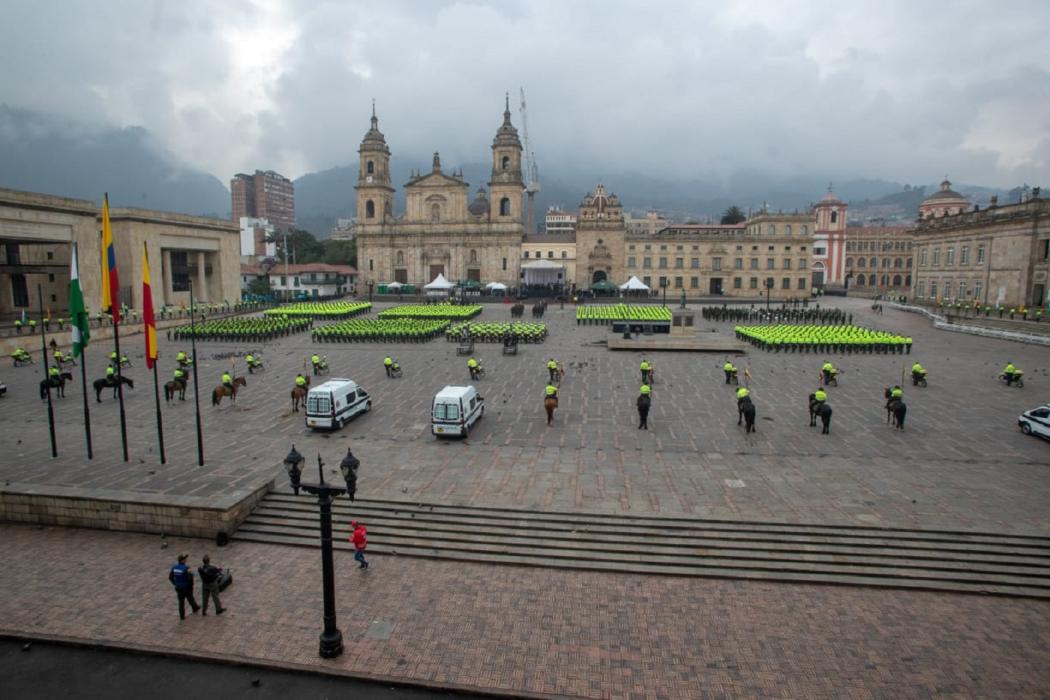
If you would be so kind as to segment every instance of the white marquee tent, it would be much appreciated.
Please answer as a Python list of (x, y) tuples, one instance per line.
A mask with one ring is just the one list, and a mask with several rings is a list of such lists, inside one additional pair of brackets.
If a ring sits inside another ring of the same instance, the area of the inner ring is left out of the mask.
[(650, 287), (646, 285), (640, 280), (636, 276), (632, 276), (626, 283), (622, 284), (619, 288), (626, 291), (649, 291)]

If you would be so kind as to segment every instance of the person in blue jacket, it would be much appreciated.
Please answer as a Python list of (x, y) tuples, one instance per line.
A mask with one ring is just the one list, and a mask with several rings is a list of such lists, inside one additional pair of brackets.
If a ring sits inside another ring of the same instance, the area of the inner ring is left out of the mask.
[(175, 588), (177, 596), (180, 619), (185, 619), (185, 604), (188, 600), (194, 614), (198, 613), (200, 607), (194, 597), (193, 589), (194, 585), (192, 573), (186, 562), (188, 554), (180, 554), (177, 559), (177, 563), (170, 568), (169, 575), (169, 580)]

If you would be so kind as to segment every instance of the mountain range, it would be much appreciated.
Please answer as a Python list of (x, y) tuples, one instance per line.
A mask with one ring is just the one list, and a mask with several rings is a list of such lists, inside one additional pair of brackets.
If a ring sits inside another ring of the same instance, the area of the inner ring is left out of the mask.
[[(113, 206), (131, 206), (223, 218), (230, 217), (231, 202), (228, 187), (216, 177), (182, 163), (141, 127), (87, 129), (46, 115), (0, 104), (0, 186), (99, 201), (103, 192), (108, 192)], [(541, 188), (535, 197), (538, 225), (550, 205), (574, 212), (585, 195), (600, 182), (619, 196), (626, 210), (638, 216), (653, 208), (675, 222), (716, 222), (721, 213), (733, 204), (748, 212), (767, 206), (772, 210), (802, 210), (823, 196), (829, 184), (817, 176), (774, 177), (757, 171), (739, 171), (725, 179), (698, 177), (671, 179), (634, 172), (594, 173), (582, 168), (549, 175), (541, 173)], [(297, 226), (325, 239), (339, 219), (355, 216), (356, 163), (303, 175), (295, 180)], [(931, 184), (914, 186), (878, 179), (852, 179), (833, 184), (837, 195), (851, 204), (850, 221), (906, 224), (914, 220), (919, 202), (937, 187)], [(412, 169), (429, 168), (431, 156), (398, 156), (391, 161), (392, 180), (397, 192), (396, 211), (404, 211), (403, 184), (409, 180)], [(489, 179), (490, 163), (447, 164), (444, 171), (461, 170), (473, 193)], [(977, 186), (957, 185), (953, 188), (982, 204), (995, 194), (1003, 201), (1014, 201), (1019, 190), (1008, 191)]]

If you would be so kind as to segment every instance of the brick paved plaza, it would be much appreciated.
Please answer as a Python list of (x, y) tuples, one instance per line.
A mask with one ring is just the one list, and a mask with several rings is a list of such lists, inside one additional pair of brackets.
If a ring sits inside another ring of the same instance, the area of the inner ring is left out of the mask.
[[(485, 416), (467, 441), (437, 441), (429, 434), (429, 401), (441, 385), (468, 382), (465, 360), (444, 340), (386, 348), (377, 344), (312, 344), (306, 334), (252, 347), (199, 343), (206, 466), (197, 467), (192, 397), (163, 410), (168, 461), (162, 468), (156, 456), (152, 382), (142, 363), (141, 336), (127, 338), (135, 389), (125, 393), (132, 445), (130, 463), (121, 463), (116, 402), (104, 391), (102, 404), (91, 405), (97, 459), (85, 461), (79, 379), (56, 404), (60, 457), (50, 459), (44, 403), (37, 398), (41, 366), (2, 370), (10, 392), (0, 403), (0, 442), (12, 448), (0, 468), (1, 479), (20, 485), (61, 485), (98, 492), (118, 491), (205, 500), (273, 476), (285, 488), (280, 462), (292, 443), (312, 460), (319, 450), (333, 471), (349, 445), (362, 461), (359, 492), (369, 498), (559, 510), (696, 516), (706, 518), (1032, 532), (1050, 532), (1050, 443), (1019, 434), (1015, 418), (1021, 411), (1046, 401), (1050, 352), (1045, 348), (932, 330), (925, 319), (901, 311), (873, 317), (866, 301), (837, 301), (854, 314), (854, 323), (895, 330), (916, 339), (912, 355), (851, 355), (832, 358), (843, 373), (838, 387), (828, 389), (834, 412), (831, 436), (809, 427), (804, 397), (815, 389), (821, 355), (750, 352), (736, 361), (751, 372), (759, 431), (750, 437), (737, 427), (733, 393), (722, 381), (722, 354), (654, 353), (657, 375), (649, 432), (638, 431), (634, 409), (641, 353), (609, 351), (597, 344), (608, 336), (607, 326), (576, 326), (572, 307), (548, 309), (549, 340), (541, 345), (523, 345), (518, 356), (503, 357), (495, 343), (476, 346), (488, 373), (477, 385), (488, 403)], [(328, 355), (335, 376), (351, 376), (373, 394), (374, 410), (335, 433), (311, 433), (291, 410), (289, 394), (293, 378), (313, 349)], [(236, 405), (210, 406), (210, 392), (231, 361), (212, 359), (217, 353), (261, 349), (267, 372), (252, 376)], [(918, 358), (930, 371), (929, 389), (906, 388), (907, 430), (896, 433), (886, 423), (881, 392)], [(546, 361), (551, 355), (567, 365), (555, 426), (546, 427), (541, 403)], [(1008, 359), (1027, 371), (1024, 390), (1004, 387), (994, 377)], [(385, 379), (381, 358), (390, 350), (406, 370), (401, 380)], [(163, 379), (170, 378), (175, 351), (190, 347), (161, 340)], [(91, 345), (89, 377), (100, 377), (108, 346)], [(506, 306), (488, 304), (478, 321), (509, 318)], [(730, 334), (733, 324), (701, 324)]]
[[(477, 384), (489, 407), (468, 441), (437, 441), (429, 434), (429, 399), (445, 383), (467, 383), (465, 362), (445, 340), (389, 348), (405, 369), (404, 379), (387, 380), (382, 369), (383, 345), (312, 345), (307, 334), (249, 348), (213, 343), (198, 344), (207, 464), (197, 467), (191, 399), (163, 410), (169, 464), (156, 460), (152, 384), (142, 364), (140, 335), (127, 339), (135, 388), (127, 397), (132, 460), (120, 462), (115, 403), (107, 391), (92, 410), (97, 459), (85, 461), (78, 380), (56, 404), (60, 458), (50, 459), (44, 406), (37, 396), (40, 366), (1, 371), (10, 393), (0, 401), (0, 441), (7, 449), (0, 476), (10, 489), (55, 488), (91, 495), (207, 503), (270, 478), (288, 491), (279, 462), (292, 443), (311, 460), (321, 450), (333, 477), (347, 445), (362, 459), (359, 495), (372, 499), (545, 510), (824, 524), (927, 528), (1046, 535), (1050, 532), (1050, 443), (1021, 435), (1015, 423), (1019, 412), (1047, 400), (1047, 349), (931, 330), (924, 318), (892, 310), (875, 317), (863, 300), (837, 300), (858, 323), (910, 335), (915, 342), (911, 356), (853, 355), (831, 358), (842, 371), (840, 386), (828, 389), (834, 416), (830, 437), (809, 426), (804, 397), (814, 389), (822, 356), (750, 352), (734, 361), (750, 370), (759, 431), (748, 438), (736, 425), (735, 403), (721, 376), (722, 355), (653, 353), (657, 377), (648, 433), (635, 429), (639, 352), (612, 353), (600, 345), (608, 328), (575, 325), (572, 307), (548, 309), (549, 340), (504, 358), (498, 345), (477, 345), (488, 375)], [(316, 658), (320, 600), (317, 550), (236, 541), (219, 551), (207, 540), (174, 539), (162, 550), (158, 536), (0, 525), (0, 580), (11, 593), (0, 602), (0, 633), (39, 635), (495, 691), (601, 698), (792, 697), (1046, 697), (1050, 609), (1044, 601), (909, 591), (584, 572), (379, 556), (363, 577), (345, 552), (336, 553), (339, 614), (348, 652), (331, 663)], [(328, 355), (335, 376), (351, 376), (373, 394), (374, 409), (334, 434), (310, 434), (287, 398), (295, 372), (314, 349)], [(183, 549), (196, 559), (207, 550), (236, 572), (227, 616), (179, 622), (165, 569)], [(236, 406), (211, 407), (209, 395), (229, 361), (212, 358), (218, 353), (261, 349), (267, 372), (251, 377)], [(917, 358), (931, 371), (929, 389), (906, 387), (907, 430), (896, 432), (886, 424), (881, 391)], [(551, 355), (568, 366), (555, 426), (546, 427), (541, 403), (546, 361)], [(1024, 390), (1008, 389), (994, 378), (1007, 359), (1027, 371)], [(105, 346), (90, 346), (90, 378), (101, 376)], [(164, 380), (179, 345), (161, 340)], [(479, 321), (506, 319), (507, 307), (487, 305)], [(733, 324), (701, 323), (701, 329), (730, 335)]]

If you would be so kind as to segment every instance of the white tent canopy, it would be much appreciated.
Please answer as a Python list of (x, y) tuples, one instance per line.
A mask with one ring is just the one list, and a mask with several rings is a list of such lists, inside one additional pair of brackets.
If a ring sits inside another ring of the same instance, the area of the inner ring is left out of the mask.
[(486, 285), (487, 289), (494, 291), (505, 291), (509, 288), (506, 285), (499, 282), (491, 282)]
[(651, 289), (635, 276), (632, 276), (628, 281), (618, 287), (622, 290), (631, 291), (648, 291)]
[(395, 281), (393, 282), (392, 282), (387, 285), (388, 289), (399, 289), (403, 286), (400, 282)]
[(455, 286), (445, 278), (443, 274), (439, 273), (437, 277), (429, 284), (425, 285), (424, 289), (429, 291), (436, 290), (449, 290)]
[(563, 282), (564, 265), (544, 259), (534, 261), (522, 264), (521, 269), (523, 273), (523, 280), (526, 285), (538, 285), (557, 284)]

